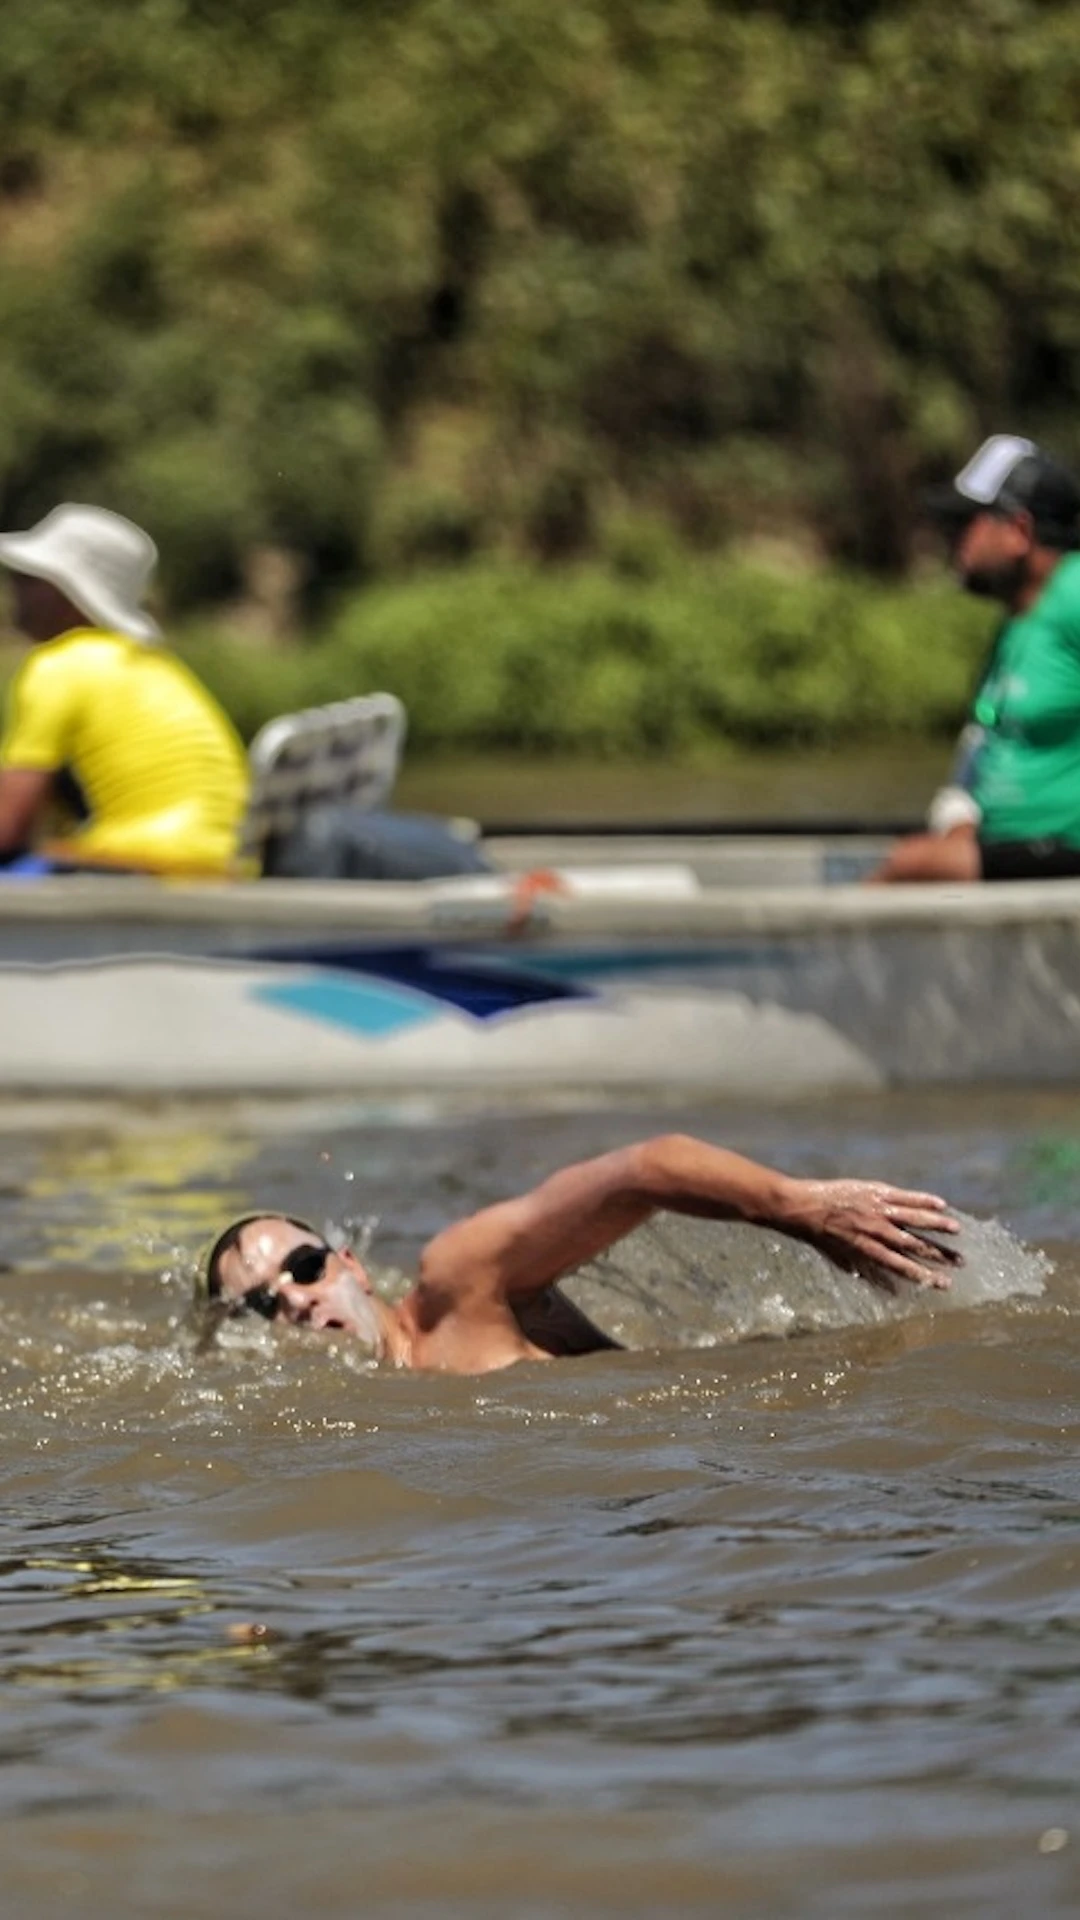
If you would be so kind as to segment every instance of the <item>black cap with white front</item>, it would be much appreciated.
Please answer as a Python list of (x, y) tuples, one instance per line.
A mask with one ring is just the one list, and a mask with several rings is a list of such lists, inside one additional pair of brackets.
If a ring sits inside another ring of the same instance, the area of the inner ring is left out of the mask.
[(936, 518), (959, 525), (984, 512), (1007, 515), (1025, 511), (1031, 514), (1037, 535), (1049, 545), (1066, 549), (1080, 545), (1080, 486), (1067, 469), (1029, 440), (1015, 435), (1000, 434), (989, 437), (948, 487), (933, 489), (926, 497), (926, 510)]

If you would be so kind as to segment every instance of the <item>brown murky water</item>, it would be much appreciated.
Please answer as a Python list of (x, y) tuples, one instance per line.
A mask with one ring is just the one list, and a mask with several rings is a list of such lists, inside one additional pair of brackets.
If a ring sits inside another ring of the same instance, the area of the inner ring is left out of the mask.
[(794, 828), (826, 819), (861, 823), (865, 826), (919, 822), (934, 791), (944, 779), (953, 754), (951, 741), (879, 743), (864, 749), (752, 752), (715, 748), (687, 761), (615, 762), (488, 756), (470, 761), (406, 757), (395, 791), (395, 803), (401, 807), (474, 817), (485, 823), (529, 822), (549, 826), (578, 821), (669, 824), (709, 821), (729, 823), (786, 822)]
[[(641, 1107), (599, 1112), (571, 1099), (531, 1111), (344, 1106), (79, 1114), (43, 1129), (6, 1114), (0, 1253), (3, 1545), (0, 1566), (0, 1755), (4, 1912), (45, 1916), (442, 1916), (715, 1915), (1074, 1915), (1080, 1902), (1080, 1471), (1080, 1111), (1061, 1093), (887, 1098), (753, 1111)], [(185, 1322), (186, 1270), (205, 1231), (264, 1196), (331, 1220), (372, 1221), (377, 1262), (404, 1269), (426, 1235), (449, 1216), (658, 1123), (692, 1128), (799, 1171), (849, 1170), (932, 1184), (1054, 1251), (1058, 1267), (1044, 1297), (884, 1326), (684, 1353), (607, 1355), (470, 1381), (372, 1374), (340, 1342), (262, 1327), (228, 1350), (197, 1358)]]

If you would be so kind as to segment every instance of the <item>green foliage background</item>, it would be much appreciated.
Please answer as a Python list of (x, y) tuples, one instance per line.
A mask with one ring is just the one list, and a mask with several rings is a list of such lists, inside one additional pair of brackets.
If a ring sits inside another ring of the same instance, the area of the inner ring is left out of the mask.
[(181, 636), (184, 653), (249, 734), (276, 712), (374, 687), (393, 687), (408, 708), (410, 749), (454, 754), (497, 749), (619, 758), (691, 753), (719, 737), (753, 747), (817, 746), (950, 731), (962, 711), (985, 643), (986, 615), (947, 584), (910, 591), (830, 573), (795, 582), (743, 567), (720, 564), (647, 581), (620, 579), (595, 566), (552, 574), (496, 564), (374, 589), (347, 601), (321, 640), (303, 649), (275, 650), (253, 674), (251, 647), (196, 628)]
[[(303, 673), (336, 693), (335, 673), (381, 678), (410, 701), (414, 739), (544, 745), (560, 728), (582, 743), (669, 744), (711, 727), (753, 739), (891, 723), (951, 725), (977, 637), (971, 614), (934, 599), (932, 647), (895, 597), (843, 575), (767, 586), (737, 558), (766, 535), (808, 560), (901, 577), (910, 562), (919, 485), (952, 469), (986, 431), (1015, 427), (1077, 460), (1080, 12), (1055, 0), (987, 0), (948, 9), (931, 0), (819, 0), (757, 6), (732, 0), (394, 0), (6, 0), (0, 48), (0, 525), (25, 525), (64, 496), (116, 505), (159, 539), (169, 606), (189, 618), (242, 592), (260, 548), (295, 555), (308, 629), (326, 635)], [(250, 656), (234, 675), (238, 712), (252, 707)], [(959, 636), (946, 669), (934, 649), (945, 632)], [(265, 687), (300, 665), (266, 660)]]

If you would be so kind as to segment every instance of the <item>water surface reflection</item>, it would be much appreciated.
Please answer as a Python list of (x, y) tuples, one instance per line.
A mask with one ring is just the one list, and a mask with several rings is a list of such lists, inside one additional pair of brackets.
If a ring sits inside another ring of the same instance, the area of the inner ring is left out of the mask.
[(407, 1269), (422, 1239), (452, 1213), (511, 1190), (556, 1163), (655, 1126), (658, 1108), (599, 1113), (572, 1099), (544, 1112), (363, 1108), (125, 1116), (123, 1126), (13, 1134), (2, 1198), (0, 1463), (6, 1512), (0, 1566), (0, 1803), (9, 1817), (5, 1865), (12, 1911), (264, 1915), (315, 1903), (326, 1913), (715, 1914), (1074, 1913), (1078, 1900), (1074, 1785), (1080, 1757), (1080, 1488), (1076, 1465), (1080, 1261), (1079, 1124), (1063, 1094), (968, 1101), (942, 1096), (768, 1110), (678, 1110), (677, 1122), (807, 1173), (841, 1166), (931, 1186), (1054, 1245), (1059, 1268), (1045, 1297), (983, 1311), (688, 1354), (618, 1354), (469, 1381), (373, 1373), (343, 1344), (264, 1327), (228, 1351), (199, 1356), (186, 1311), (194, 1248), (223, 1216), (268, 1196), (331, 1221), (377, 1219), (375, 1251), (386, 1270)]

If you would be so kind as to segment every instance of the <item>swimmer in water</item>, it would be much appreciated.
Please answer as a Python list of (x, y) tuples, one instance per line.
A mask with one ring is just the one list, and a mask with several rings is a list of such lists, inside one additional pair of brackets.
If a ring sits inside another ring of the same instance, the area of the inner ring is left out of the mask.
[(869, 1181), (798, 1179), (690, 1136), (666, 1134), (559, 1170), (532, 1191), (474, 1214), (440, 1231), (422, 1250), (417, 1281), (398, 1305), (378, 1297), (360, 1260), (349, 1250), (338, 1251), (304, 1221), (278, 1214), (258, 1214), (236, 1221), (220, 1235), (207, 1261), (203, 1295), (229, 1315), (251, 1312), (313, 1329), (342, 1329), (367, 1346), (375, 1358), (401, 1368), (474, 1375), (516, 1363), (599, 1350), (614, 1345), (557, 1291), (557, 1283), (660, 1211), (756, 1223), (807, 1241), (844, 1265), (897, 1277), (918, 1286), (947, 1287), (960, 1253), (922, 1237), (926, 1232), (952, 1234), (960, 1229), (940, 1197)]

